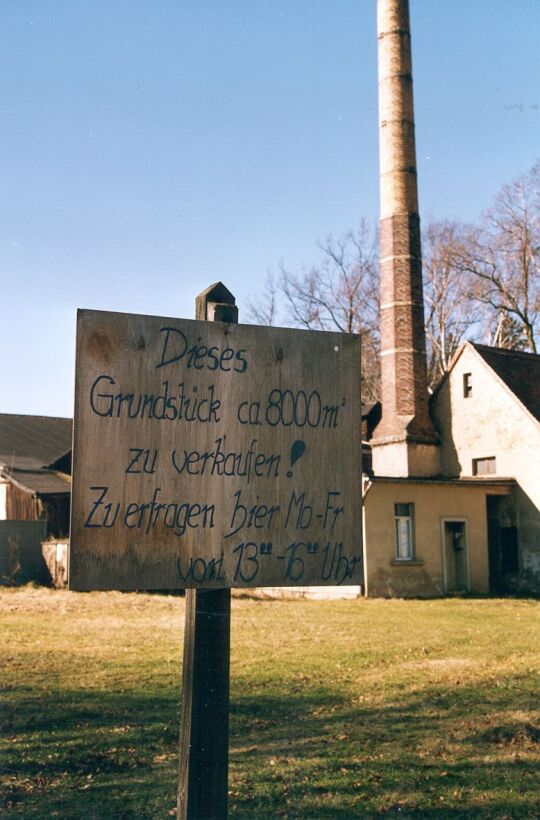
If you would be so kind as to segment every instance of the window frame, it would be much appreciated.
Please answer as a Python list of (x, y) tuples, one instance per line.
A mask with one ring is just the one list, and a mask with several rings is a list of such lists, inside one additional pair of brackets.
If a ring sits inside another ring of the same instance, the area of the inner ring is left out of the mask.
[[(496, 475), (497, 471), (496, 456), (485, 456), (481, 457), (472, 459), (472, 476), (483, 476)], [(480, 463), (493, 465), (494, 470), (483, 470), (479, 471), (478, 466)]]
[(473, 395), (472, 376), (472, 372), (463, 373), (462, 381), (463, 393), (463, 398), (468, 398)]
[[(394, 560), (403, 563), (409, 562), (415, 560), (414, 504), (413, 502), (394, 502)], [(400, 541), (400, 527), (403, 521), (406, 523), (408, 545), (408, 553), (406, 556), (400, 555), (401, 544)], [(403, 505), (408, 506), (409, 510), (408, 515), (399, 514), (397, 508)]]

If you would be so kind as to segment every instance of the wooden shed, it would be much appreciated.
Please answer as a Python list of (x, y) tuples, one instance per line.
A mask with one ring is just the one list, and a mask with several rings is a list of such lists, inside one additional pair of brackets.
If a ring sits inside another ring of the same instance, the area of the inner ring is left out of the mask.
[(41, 541), (45, 538), (68, 537), (71, 481), (71, 447), (72, 419), (8, 414), (0, 414), (0, 578), (5, 582), (36, 580), (43, 581), (47, 571), (41, 553)]

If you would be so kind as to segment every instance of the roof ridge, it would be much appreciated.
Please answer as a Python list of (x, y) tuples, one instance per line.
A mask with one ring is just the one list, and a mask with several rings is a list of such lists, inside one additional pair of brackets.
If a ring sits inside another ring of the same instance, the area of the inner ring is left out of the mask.
[(508, 348), (499, 347), (487, 345), (475, 342), (469, 342), (476, 349), (480, 351), (487, 351), (496, 354), (501, 354), (505, 356), (519, 356), (540, 358), (540, 354), (530, 351), (525, 351)]

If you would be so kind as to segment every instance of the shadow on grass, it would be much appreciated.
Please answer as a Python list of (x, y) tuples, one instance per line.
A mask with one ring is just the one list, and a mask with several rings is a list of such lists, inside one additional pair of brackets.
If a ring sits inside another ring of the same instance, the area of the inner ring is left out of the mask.
[[(236, 698), (232, 706), (231, 767), (242, 787), (233, 792), (233, 817), (267, 817), (269, 807), (276, 816), (320, 818), (377, 816), (388, 813), (401, 817), (433, 816), (522, 818), (538, 816), (535, 788), (537, 773), (539, 730), (523, 718), (512, 721), (498, 717), (509, 709), (508, 693), (485, 686), (471, 685), (450, 689), (439, 685), (377, 708), (351, 704), (350, 700), (327, 689), (305, 695), (287, 695), (287, 700), (259, 695)], [(525, 711), (531, 704), (527, 678), (513, 677), (512, 709)]]
[(179, 691), (132, 692), (60, 691), (38, 695), (27, 688), (9, 691), (8, 702), (2, 712), (2, 734), (9, 748), (2, 758), (4, 787), (3, 804), (6, 815), (24, 818), (53, 817), (86, 818), (143, 818), (164, 817), (175, 802), (179, 716)]
[[(497, 719), (508, 707), (507, 692), (479, 686), (425, 689), (392, 703), (369, 707), (327, 687), (306, 687), (303, 692), (291, 691), (291, 681), (272, 682), (272, 692), (235, 694), (231, 703), (231, 817), (262, 818), (277, 816), (316, 818), (365, 817), (387, 814), (403, 817), (473, 817), (534, 817), (534, 749), (539, 740), (535, 729), (524, 720)], [(164, 818), (175, 802), (179, 716), (178, 692), (170, 688), (130, 692), (62, 691), (41, 694), (20, 688), (9, 691), (2, 733), (11, 747), (3, 756), (5, 788), (4, 814), (11, 817)], [(526, 708), (526, 682), (515, 677), (511, 708)]]

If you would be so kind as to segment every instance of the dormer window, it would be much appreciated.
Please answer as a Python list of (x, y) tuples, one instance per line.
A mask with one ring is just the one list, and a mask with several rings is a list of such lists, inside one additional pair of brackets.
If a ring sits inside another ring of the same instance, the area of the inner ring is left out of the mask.
[(469, 398), (472, 394), (472, 373), (464, 373), (463, 376), (463, 394), (464, 398)]
[(473, 476), (492, 474), (496, 474), (496, 457), (486, 457), (484, 458), (473, 459), (472, 465), (473, 467)]

